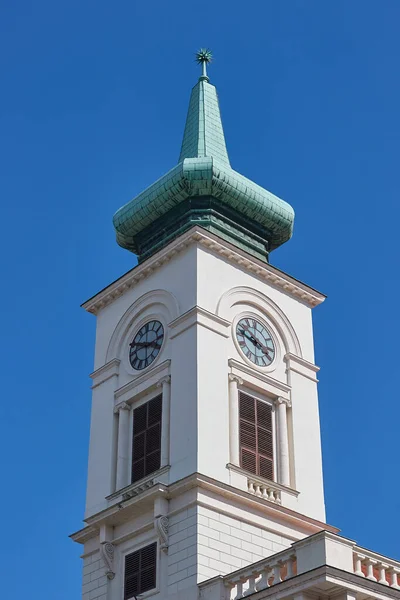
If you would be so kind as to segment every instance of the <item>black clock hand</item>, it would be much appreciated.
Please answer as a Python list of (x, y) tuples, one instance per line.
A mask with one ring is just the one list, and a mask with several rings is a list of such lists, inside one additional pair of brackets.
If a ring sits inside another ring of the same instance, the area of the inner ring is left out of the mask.
[(138, 342), (133, 345), (140, 348), (154, 347), (152, 348), (158, 347), (158, 345), (156, 342), (156, 340), (155, 340), (151, 342)]
[(241, 333), (255, 345), (258, 345), (258, 343), (257, 339), (248, 332), (247, 332), (244, 330), (243, 329)]
[(256, 338), (251, 334), (243, 329), (241, 333), (251, 341), (265, 353), (269, 356), (271, 356), (269, 354), (271, 350), (265, 346)]

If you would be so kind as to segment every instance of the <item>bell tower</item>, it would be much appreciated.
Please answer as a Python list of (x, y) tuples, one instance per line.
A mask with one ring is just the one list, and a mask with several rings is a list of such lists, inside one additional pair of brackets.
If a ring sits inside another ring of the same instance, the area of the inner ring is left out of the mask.
[(119, 245), (138, 255), (138, 265), (82, 305), (97, 318), (95, 351), (85, 526), (71, 537), (83, 546), (83, 600), (128, 600), (153, 596), (158, 600), (193, 600), (199, 597), (198, 584), (212, 577), (224, 575), (290, 547), (295, 542), (322, 530), (337, 531), (325, 523), (317, 386), (317, 367), (314, 362), (312, 309), (324, 300), (324, 295), (270, 264), (271, 252), (291, 238), (295, 213), (290, 205), (232, 169), (227, 152), (217, 93), (207, 74), (211, 52), (205, 48), (196, 55), (203, 71), (191, 94), (178, 165), (115, 213), (114, 224)]

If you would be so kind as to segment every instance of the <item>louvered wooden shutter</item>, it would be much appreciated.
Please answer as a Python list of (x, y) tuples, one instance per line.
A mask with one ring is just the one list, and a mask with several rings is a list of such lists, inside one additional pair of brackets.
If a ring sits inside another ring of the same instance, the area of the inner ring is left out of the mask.
[(273, 480), (273, 445), (272, 422), (272, 410), (270, 405), (242, 392), (239, 392), (239, 423), (240, 463), (242, 468), (254, 474), (268, 479)]
[(132, 462), (132, 482), (137, 481), (159, 469), (160, 468), (161, 446), (162, 394), (139, 407), (133, 411), (133, 439)]
[(125, 557), (124, 592), (124, 600), (128, 600), (138, 595), (156, 587), (156, 572), (157, 550), (157, 544), (154, 543), (130, 554)]

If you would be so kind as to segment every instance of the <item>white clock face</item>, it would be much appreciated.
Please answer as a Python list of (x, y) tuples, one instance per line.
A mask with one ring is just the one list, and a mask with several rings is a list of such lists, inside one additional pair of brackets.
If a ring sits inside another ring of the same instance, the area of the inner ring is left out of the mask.
[(269, 365), (273, 362), (275, 355), (275, 346), (271, 335), (266, 327), (254, 318), (247, 317), (241, 319), (236, 326), (236, 338), (240, 348), (244, 355), (257, 366), (264, 367)]

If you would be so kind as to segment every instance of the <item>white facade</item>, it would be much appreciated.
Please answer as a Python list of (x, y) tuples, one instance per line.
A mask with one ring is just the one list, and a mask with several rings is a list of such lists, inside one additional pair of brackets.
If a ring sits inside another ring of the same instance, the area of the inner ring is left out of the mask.
[[(198, 598), (198, 583), (212, 577), (229, 573), (289, 547), (294, 542), (323, 529), (335, 530), (325, 525), (320, 436), (311, 311), (325, 296), (272, 267), (263, 263), (201, 229), (194, 228), (88, 301), (84, 307), (97, 316), (95, 357), (85, 528), (72, 537), (84, 545), (83, 600), (102, 599), (115, 600), (123, 598), (124, 555), (156, 540), (158, 544), (157, 588), (148, 594), (163, 598)], [(239, 459), (238, 394), (239, 389), (272, 405), (274, 457), (274, 481), (266, 480), (242, 470)], [(137, 483), (131, 484), (132, 410), (163, 391), (161, 469)], [(243, 355), (233, 334), (238, 320), (243, 317), (255, 317), (270, 329), (276, 348), (276, 358), (269, 367), (257, 367)], [(166, 334), (157, 359), (144, 371), (134, 371), (129, 362), (129, 345), (136, 330), (152, 318), (162, 322)]]

